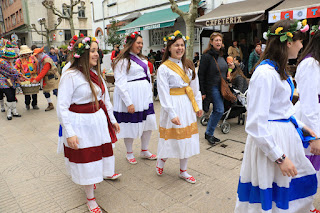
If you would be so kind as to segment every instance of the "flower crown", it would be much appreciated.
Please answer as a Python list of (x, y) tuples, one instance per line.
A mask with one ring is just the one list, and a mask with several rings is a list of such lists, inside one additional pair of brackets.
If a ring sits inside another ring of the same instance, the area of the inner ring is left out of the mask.
[(294, 20), (294, 23), (290, 24), (289, 30), (287, 32), (283, 32), (283, 27), (278, 27), (275, 31), (274, 33), (271, 33), (270, 29), (266, 32), (263, 33), (263, 37), (266, 41), (271, 35), (276, 36), (280, 36), (280, 41), (282, 42), (289, 41), (289, 42), (293, 41), (293, 33), (300, 30), (300, 31), (304, 33), (308, 31), (309, 29), (309, 24), (308, 26), (307, 21), (306, 19), (302, 21)]
[(70, 51), (72, 51), (74, 45), (80, 36), (80, 38), (83, 38), (84, 36), (84, 34), (80, 33), (79, 32), (79, 36), (75, 35), (71, 38), (73, 39), (71, 40), (67, 49)]
[(311, 30), (310, 33), (312, 35), (313, 35), (318, 31), (320, 30), (320, 26), (318, 25), (313, 25)]
[(172, 40), (173, 40), (178, 37), (179, 38), (181, 38), (185, 41), (189, 40), (189, 37), (187, 36), (185, 36), (178, 30), (174, 32), (173, 35), (169, 36), (165, 36), (163, 39), (163, 40), (166, 45), (167, 41)]
[(88, 36), (90, 37), (85, 37), (82, 41), (82, 42), (78, 44), (79, 45), (73, 47), (74, 51), (74, 56), (72, 57), (76, 58), (80, 58), (80, 56), (84, 53), (86, 49), (90, 49), (90, 46), (92, 42), (96, 42), (99, 43), (99, 41), (94, 37)]
[(124, 42), (126, 44), (128, 39), (130, 38), (135, 39), (137, 35), (141, 35), (139, 34), (141, 33), (136, 31), (128, 35), (126, 35)]

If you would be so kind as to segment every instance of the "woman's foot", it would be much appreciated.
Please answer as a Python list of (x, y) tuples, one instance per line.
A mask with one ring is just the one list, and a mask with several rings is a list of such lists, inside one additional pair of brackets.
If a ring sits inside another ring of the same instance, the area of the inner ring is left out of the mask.
[(156, 160), (157, 158), (157, 156), (151, 153), (147, 150), (141, 150), (140, 157), (146, 159), (152, 160)]
[(115, 180), (119, 178), (119, 177), (123, 175), (121, 174), (116, 174), (115, 172), (115, 174), (111, 176), (107, 176), (103, 178), (106, 180)]
[(192, 176), (187, 173), (187, 170), (181, 170), (180, 168), (180, 172), (179, 176), (182, 180), (183, 179), (189, 183), (193, 183), (192, 184), (196, 183), (196, 181), (193, 176)]
[(94, 198), (90, 198), (92, 199), (87, 198), (88, 201), (87, 204), (89, 211), (89, 212), (94, 213), (102, 213), (101, 209), (100, 208), (96, 202), (96, 199)]
[(133, 152), (127, 152), (127, 157), (126, 155), (127, 161), (131, 164), (137, 164), (137, 162), (135, 158), (134, 157)]
[(164, 163), (165, 165), (166, 160), (162, 159), (158, 159), (157, 161), (156, 170), (157, 175), (161, 176), (163, 173)]

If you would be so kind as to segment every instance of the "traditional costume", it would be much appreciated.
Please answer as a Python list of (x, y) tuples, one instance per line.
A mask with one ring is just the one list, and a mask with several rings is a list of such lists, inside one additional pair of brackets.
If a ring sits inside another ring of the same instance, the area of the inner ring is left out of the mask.
[[(141, 157), (152, 160), (156, 159), (156, 156), (150, 153), (147, 149), (151, 135), (152, 130), (156, 130), (157, 128), (156, 118), (154, 110), (151, 77), (147, 64), (148, 64), (147, 60), (131, 52), (130, 55), (130, 68), (127, 72), (128, 62), (127, 58), (119, 60), (114, 69), (115, 84), (115, 88), (113, 96), (114, 110), (114, 114), (120, 126), (121, 130), (117, 137), (120, 138), (124, 138), (124, 141), (127, 147), (127, 159), (129, 163), (133, 164), (137, 163), (132, 153), (132, 143), (135, 138), (141, 138)], [(129, 113), (127, 107), (133, 104), (135, 111), (133, 114)]]
[[(57, 109), (58, 117), (62, 127), (62, 139), (64, 150), (66, 167), (71, 175), (74, 182), (80, 185), (89, 185), (101, 182), (105, 176), (111, 177), (114, 175), (115, 159), (113, 155), (112, 142), (116, 142), (116, 137), (113, 129), (111, 123), (117, 123), (113, 113), (113, 108), (110, 100), (109, 95), (106, 91), (106, 86), (103, 81), (99, 86), (97, 72), (92, 69), (90, 74), (96, 90), (100, 108), (97, 111), (92, 100), (92, 93), (88, 82), (82, 72), (76, 69), (72, 68), (63, 73), (60, 83), (59, 88), (60, 95), (58, 97)], [(79, 141), (78, 150), (71, 149), (68, 145), (67, 138), (77, 135)]]
[[(303, 136), (301, 129), (304, 125), (301, 121), (297, 120), (293, 117), (295, 111), (291, 101), (293, 96), (294, 86), (290, 77), (286, 80), (281, 80), (276, 63), (270, 60), (263, 60), (256, 69), (250, 81), (247, 97), (248, 103), (247, 107), (248, 111), (246, 126), (246, 132), (248, 133), (240, 175), (238, 190), (238, 197), (235, 209), (235, 213), (277, 212), (300, 213), (305, 212), (309, 212), (313, 200), (313, 196), (317, 190), (317, 181), (315, 171), (311, 163), (305, 156), (303, 148), (303, 142), (306, 147), (309, 143)], [(284, 154), (290, 159), (297, 169), (297, 176), (293, 177), (284, 176), (276, 162)]]

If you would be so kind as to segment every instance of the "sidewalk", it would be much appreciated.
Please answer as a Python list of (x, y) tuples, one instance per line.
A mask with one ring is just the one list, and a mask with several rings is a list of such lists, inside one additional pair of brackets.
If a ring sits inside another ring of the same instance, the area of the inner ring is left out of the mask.
[[(108, 213), (136, 212), (187, 213), (197, 212), (232, 213), (236, 200), (236, 193), (246, 134), (242, 125), (237, 125), (237, 119), (232, 119), (230, 134), (224, 134), (218, 129), (216, 136), (223, 140), (221, 144), (211, 147), (204, 138), (205, 128), (199, 122), (200, 144), (200, 154), (189, 159), (188, 166), (188, 172), (195, 177), (197, 183), (193, 185), (182, 180), (178, 177), (179, 171), (179, 159), (169, 159), (166, 163), (163, 176), (157, 176), (155, 169), (156, 161), (150, 161), (139, 158), (140, 148), (140, 141), (134, 141), (134, 154), (139, 164), (133, 165), (128, 164), (125, 157), (125, 147), (122, 139), (117, 142), (114, 152), (116, 159), (116, 172), (123, 174), (119, 180), (111, 181), (104, 181), (98, 184), (95, 193), (98, 204)], [(83, 187), (77, 185), (72, 182), (66, 172), (63, 155), (56, 153), (58, 137), (58, 127), (59, 123), (55, 111), (44, 112), (47, 104), (43, 94), (39, 92), (38, 96), (40, 111), (31, 110), (27, 111), (24, 107), (24, 95), (18, 95), (18, 111), (22, 114), (22, 118), (15, 118), (11, 121), (6, 121), (6, 113), (0, 113), (0, 163), (0, 213), (11, 212), (23, 212), (27, 213), (38, 212), (64, 212), (73, 213), (88, 212)], [(149, 150), (156, 155), (158, 137), (158, 131), (153, 131)], [(160, 105), (157, 100), (154, 105), (158, 121), (160, 112)], [(315, 201), (316, 207), (320, 208), (320, 196), (318, 195)], [(57, 98), (52, 97), (55, 107)]]

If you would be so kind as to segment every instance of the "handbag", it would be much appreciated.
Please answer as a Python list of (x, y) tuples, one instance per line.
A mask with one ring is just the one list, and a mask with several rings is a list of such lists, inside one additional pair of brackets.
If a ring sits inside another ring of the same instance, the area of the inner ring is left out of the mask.
[(221, 94), (225, 100), (230, 101), (233, 103), (236, 102), (237, 98), (236, 97), (231, 91), (227, 83), (222, 76), (219, 66), (215, 58), (213, 57), (214, 60), (216, 64), (217, 68), (219, 71), (221, 79)]

